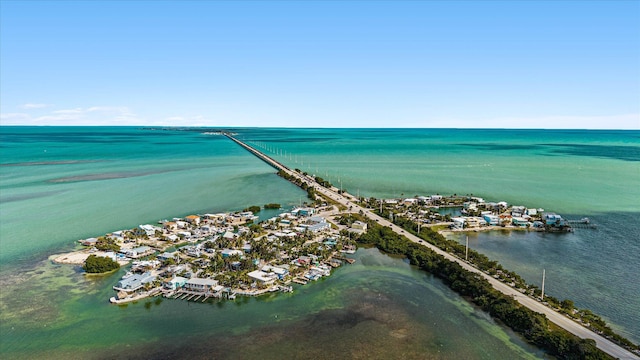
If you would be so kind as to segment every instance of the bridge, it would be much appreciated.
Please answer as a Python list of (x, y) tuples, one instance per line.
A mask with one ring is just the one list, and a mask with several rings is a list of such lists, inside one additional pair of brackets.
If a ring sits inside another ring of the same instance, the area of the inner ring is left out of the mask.
[(512, 297), (524, 306), (536, 312), (543, 314), (553, 323), (571, 333), (581, 338), (594, 340), (598, 348), (615, 358), (622, 359), (640, 359), (638, 356), (576, 322), (562, 314), (546, 306), (537, 300), (521, 293), (517, 290), (474, 267), (467, 262), (450, 254), (410, 233), (367, 209), (360, 206), (352, 201), (357, 200), (354, 196), (345, 192), (339, 192), (323, 187), (312, 178), (292, 170), (252, 147), (234, 137), (228, 133), (224, 133), (224, 135), (253, 154), (257, 157), (276, 169), (282, 171), (314, 188), (316, 192), (323, 194), (355, 212), (359, 212), (368, 218), (390, 228), (398, 234), (405, 237), (414, 242), (426, 247), (450, 261), (457, 263), (466, 270), (480, 275), (485, 279), (497, 290)]

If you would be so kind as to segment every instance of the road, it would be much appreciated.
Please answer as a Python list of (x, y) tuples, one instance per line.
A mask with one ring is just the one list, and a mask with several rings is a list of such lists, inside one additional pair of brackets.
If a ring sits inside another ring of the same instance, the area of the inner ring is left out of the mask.
[(634, 354), (558, 312), (546, 306), (537, 300), (523, 294), (506, 284), (479, 270), (463, 260), (454, 256), (419, 238), (367, 209), (360, 206), (353, 202), (357, 199), (352, 195), (345, 192), (340, 194), (335, 190), (328, 189), (315, 182), (313, 178), (296, 172), (255, 149), (231, 136), (226, 136), (275, 168), (281, 170), (313, 187), (315, 191), (322, 194), (348, 208), (353, 212), (360, 213), (368, 218), (377, 222), (381, 225), (390, 227), (393, 231), (420, 245), (425, 246), (449, 260), (457, 263), (467, 270), (478, 274), (485, 278), (495, 289), (509, 296), (513, 296), (519, 303), (536, 312), (546, 315), (550, 321), (578, 337), (595, 340), (597, 347), (613, 357), (621, 359), (632, 359), (636, 360), (640, 358)]

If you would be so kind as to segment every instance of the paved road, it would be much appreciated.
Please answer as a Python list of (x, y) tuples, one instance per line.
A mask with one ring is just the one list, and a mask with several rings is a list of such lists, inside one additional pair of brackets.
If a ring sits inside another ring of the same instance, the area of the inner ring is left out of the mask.
[(427, 247), (449, 260), (457, 263), (467, 270), (481, 275), (497, 290), (507, 295), (512, 296), (523, 305), (536, 312), (545, 314), (550, 321), (580, 338), (586, 338), (595, 340), (597, 347), (615, 358), (636, 360), (640, 358), (627, 350), (588, 329), (576, 322), (544, 305), (540, 302), (521, 293), (515, 289), (472, 266), (468, 263), (442, 250), (395, 225), (366, 208), (363, 208), (353, 202), (357, 199), (352, 195), (347, 193), (338, 194), (337, 190), (330, 190), (318, 184), (311, 178), (291, 170), (285, 166), (231, 136), (226, 135), (231, 139), (270, 165), (289, 174), (313, 187), (316, 191), (328, 197), (349, 208), (351, 212), (361, 213), (368, 218), (375, 221), (384, 226), (388, 226), (395, 232), (408, 238), (409, 240)]

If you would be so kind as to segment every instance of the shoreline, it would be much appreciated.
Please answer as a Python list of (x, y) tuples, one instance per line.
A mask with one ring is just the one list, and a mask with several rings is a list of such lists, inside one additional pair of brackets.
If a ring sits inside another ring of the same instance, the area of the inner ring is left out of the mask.
[[(78, 265), (82, 266), (86, 260), (90, 255), (105, 256), (107, 252), (101, 251), (95, 251), (91, 252), (91, 249), (81, 249), (70, 252), (55, 254), (48, 257), (49, 260), (57, 264), (70, 265)], [(116, 261), (122, 266), (128, 265), (129, 261), (121, 260)]]

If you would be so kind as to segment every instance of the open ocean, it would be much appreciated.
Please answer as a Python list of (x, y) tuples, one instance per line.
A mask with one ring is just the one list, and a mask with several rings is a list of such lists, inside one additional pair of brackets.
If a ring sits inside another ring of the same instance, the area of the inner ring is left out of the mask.
[[(120, 274), (99, 278), (85, 278), (77, 267), (51, 264), (50, 255), (77, 248), (77, 240), (168, 218), (196, 213), (230, 211), (275, 202), (290, 206), (305, 200), (305, 193), (276, 175), (274, 170), (224, 137), (210, 133), (217, 129), (108, 127), (2, 127), (0, 134), (0, 356), (14, 358), (302, 358), (366, 357), (371, 358), (538, 358), (543, 355), (455, 295), (435, 279), (373, 249), (358, 250), (356, 265), (343, 267), (326, 280), (295, 289), (294, 293), (218, 304), (196, 304), (177, 300), (143, 301), (120, 308), (107, 303)], [(550, 210), (572, 219), (590, 217), (598, 230), (579, 229), (569, 234), (499, 232), (470, 234), (470, 245), (539, 286), (543, 267), (546, 271), (546, 292), (560, 299), (568, 298), (604, 317), (616, 331), (636, 342), (640, 341), (640, 161), (640, 131), (470, 130), (434, 129), (278, 129), (246, 128), (229, 130), (289, 166), (321, 176), (357, 195), (380, 197), (394, 197), (437, 194), (472, 194), (488, 199)]]

